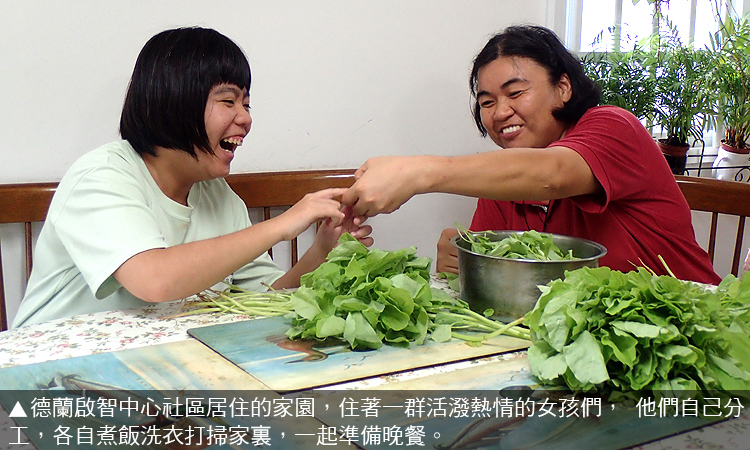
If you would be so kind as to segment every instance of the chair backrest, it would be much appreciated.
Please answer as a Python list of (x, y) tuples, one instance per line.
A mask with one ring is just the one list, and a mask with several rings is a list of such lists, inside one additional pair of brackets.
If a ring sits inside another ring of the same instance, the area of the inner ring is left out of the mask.
[[(263, 221), (271, 217), (271, 208), (291, 206), (301, 199), (305, 194), (330, 187), (349, 187), (354, 181), (354, 170), (342, 169), (338, 170), (324, 170), (231, 174), (225, 179), (243, 200), (249, 209), (263, 208)], [(25, 276), (27, 282), (32, 266), (33, 240), (32, 223), (45, 220), (50, 202), (58, 183), (25, 183), (23, 184), (0, 184), (0, 224), (23, 224), (24, 230), (25, 262)], [(0, 252), (0, 331), (7, 330), (8, 324), (2, 256)], [(296, 238), (291, 244), (291, 266), (298, 261), (298, 249)]]
[[(25, 279), (28, 280), (32, 265), (32, 250), (33, 246), (32, 223), (43, 221), (46, 217), (48, 207), (58, 183), (29, 183), (27, 184), (10, 184), (0, 185), (0, 224), (17, 223), (23, 224), (24, 228), (25, 268)], [(5, 287), (3, 275), (2, 255), (0, 251), (0, 331), (7, 330), (8, 322), (5, 297)]]
[(691, 209), (697, 211), (710, 212), (711, 218), (708, 246), (707, 250), (713, 264), (716, 251), (716, 246), (718, 227), (718, 220), (720, 215), (737, 216), (737, 225), (735, 237), (735, 243), (732, 255), (731, 273), (737, 277), (742, 259), (744, 230), (746, 217), (750, 216), (750, 184), (732, 181), (727, 181), (698, 177), (676, 175), (675, 178)]

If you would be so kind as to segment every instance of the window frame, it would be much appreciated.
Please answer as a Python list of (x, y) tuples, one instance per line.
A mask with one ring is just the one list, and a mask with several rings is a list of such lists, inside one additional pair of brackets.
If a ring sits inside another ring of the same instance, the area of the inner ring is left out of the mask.
[[(581, 39), (583, 8), (583, 0), (567, 0), (565, 8), (565, 24), (563, 36), (566, 47), (573, 52), (578, 54), (582, 53)], [(750, 12), (750, 0), (717, 0), (721, 6), (723, 16), (729, 16), (740, 17), (746, 12)], [(689, 0), (691, 9), (688, 35), (688, 41), (692, 42), (695, 36), (697, 8), (698, 1), (715, 1), (713, 0)], [(614, 11), (615, 23), (610, 25), (620, 25), (622, 21), (623, 2), (633, 0), (615, 0), (614, 7)], [(615, 26), (613, 35), (615, 49), (620, 50), (620, 32), (619, 27)], [(645, 2), (649, 0), (639, 0)], [(654, 28), (658, 24), (653, 24)]]
[[(565, 14), (565, 24), (562, 34), (566, 47), (572, 52), (580, 56), (589, 52), (581, 50), (582, 32), (583, 0), (561, 0), (567, 2), (564, 8)], [(696, 27), (697, 1), (719, 1), (722, 17), (742, 17), (744, 13), (750, 13), (750, 0), (690, 0), (690, 20), (688, 28), (688, 42), (693, 43)], [(692, 147), (688, 154), (689, 159), (697, 159), (696, 167), (687, 168), (691, 170), (697, 169), (699, 176), (702, 170), (709, 168), (713, 160), (705, 157), (717, 156), (710, 154), (718, 144), (715, 137), (716, 131), (712, 129), (705, 132), (702, 145)], [(623, 2), (633, 0), (614, 0), (615, 15), (615, 25), (622, 24)], [(613, 46), (620, 50), (621, 39), (620, 32), (620, 27), (615, 26), (613, 34)], [(644, 123), (650, 130), (655, 138), (663, 137), (663, 133), (648, 124)], [(652, 30), (658, 31), (658, 23), (654, 22), (652, 12)], [(649, 0), (639, 0), (645, 2)], [(547, 0), (553, 2), (556, 0)]]

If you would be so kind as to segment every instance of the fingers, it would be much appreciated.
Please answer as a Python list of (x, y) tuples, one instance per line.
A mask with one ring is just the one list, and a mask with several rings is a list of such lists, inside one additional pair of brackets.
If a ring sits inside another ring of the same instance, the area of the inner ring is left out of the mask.
[(374, 239), (371, 237), (365, 237), (367, 238), (362, 238), (358, 239), (358, 241), (367, 247), (371, 247), (374, 243)]
[(349, 208), (353, 217), (355, 217), (358, 225), (364, 221), (369, 216), (368, 212), (368, 208), (363, 200), (362, 200), (360, 195), (358, 181), (342, 195), (341, 200), (342, 204)]
[(359, 195), (356, 190), (357, 182), (355, 182), (342, 196), (341, 201), (343, 204), (350, 207), (356, 204), (359, 199)]
[(352, 236), (358, 239), (364, 238), (368, 236), (372, 233), (373, 230), (371, 226), (367, 225), (362, 227), (357, 227), (357, 228), (350, 231), (349, 232)]
[(353, 207), (339, 201), (337, 198), (342, 196), (350, 189), (346, 188), (329, 188), (308, 194), (298, 203), (304, 203), (309, 208), (314, 208), (313, 212), (316, 216), (316, 220), (328, 218), (332, 227), (341, 227), (340, 233), (347, 232), (367, 245), (371, 245), (373, 239), (368, 237), (372, 231), (372, 227), (362, 225), (367, 220), (366, 216), (356, 214)]
[(455, 255), (444, 253), (439, 253), (437, 257), (436, 264), (436, 273), (446, 272), (453, 273), (457, 274), (459, 272), (458, 263), (458, 259), (457, 255)]
[(360, 181), (368, 170), (373, 160), (371, 158), (356, 170), (354, 176), (356, 181), (342, 196), (342, 203), (353, 208), (353, 215), (361, 217), (367, 217), (376, 215), (378, 212), (371, 214), (369, 213), (372, 208), (370, 202), (362, 198), (363, 192), (367, 192), (367, 187), (362, 184), (366, 181)]
[(313, 193), (310, 195), (320, 195), (321, 197), (328, 198), (336, 200), (340, 202), (340, 197), (350, 189), (348, 188), (328, 188)]
[(440, 240), (443, 241), (443, 240), (448, 241), (453, 237), (459, 234), (458, 230), (455, 228), (444, 228), (441, 233)]
[(324, 201), (327, 200), (331, 201), (330, 203), (326, 202), (326, 205), (334, 209), (323, 209), (324, 216), (329, 217), (333, 220), (334, 224), (338, 225), (347, 219), (347, 213), (343, 210), (343, 206), (339, 198), (349, 189), (347, 188), (328, 188), (307, 195)]
[(458, 273), (458, 251), (450, 241), (454, 236), (458, 235), (458, 231), (453, 228), (447, 228), (442, 231), (437, 244), (437, 248), (436, 271), (439, 273), (443, 272)]
[(368, 159), (365, 163), (356, 170), (354, 176), (357, 181), (367, 170), (369, 161)]
[(346, 216), (346, 220), (352, 224), (353, 226), (358, 227), (362, 225), (367, 219), (367, 216), (355, 215), (352, 207), (345, 204), (343, 204), (342, 210)]

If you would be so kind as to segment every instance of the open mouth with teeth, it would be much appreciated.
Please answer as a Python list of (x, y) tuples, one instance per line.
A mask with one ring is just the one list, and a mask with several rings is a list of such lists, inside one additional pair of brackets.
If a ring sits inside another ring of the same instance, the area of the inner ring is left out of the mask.
[(517, 131), (521, 129), (521, 126), (517, 125), (512, 125), (514, 126), (509, 126), (505, 128), (504, 127), (501, 131), (502, 134), (509, 134)]
[(236, 137), (228, 137), (230, 138), (225, 138), (220, 141), (220, 145), (223, 149), (233, 153), (234, 153), (235, 149), (243, 143), (242, 138)]

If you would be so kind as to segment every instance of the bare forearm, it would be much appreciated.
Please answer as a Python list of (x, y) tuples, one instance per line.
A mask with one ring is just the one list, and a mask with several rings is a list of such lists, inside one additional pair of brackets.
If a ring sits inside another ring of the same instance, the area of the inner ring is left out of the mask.
[(568, 197), (592, 192), (596, 187), (593, 175), (584, 161), (570, 149), (507, 149), (470, 155), (447, 157), (427, 157), (419, 163), (425, 173), (422, 189), (426, 192), (439, 192), (499, 200), (545, 200)]
[(274, 226), (274, 218), (240, 231), (220, 237), (188, 243), (162, 249), (154, 249), (135, 255), (123, 264), (114, 274), (115, 278), (129, 291), (137, 297), (149, 302), (159, 302), (180, 299), (197, 293), (208, 288), (221, 281), (227, 276), (259, 256), (269, 248), (284, 239), (278, 227)]
[(372, 158), (364, 163), (355, 174), (358, 179), (350, 189), (343, 195), (342, 202), (351, 207), (354, 215), (369, 216), (393, 212), (414, 195), (433, 192), (449, 193), (467, 196), (500, 200), (548, 200), (592, 193), (601, 189), (586, 161), (575, 151), (561, 146), (541, 149), (526, 148), (520, 149), (506, 149), (456, 157), (434, 156), (387, 157)]
[(319, 248), (312, 246), (288, 272), (272, 284), (272, 288), (277, 289), (281, 289), (298, 287), (300, 284), (300, 277), (304, 274), (315, 270), (325, 259), (327, 253)]

